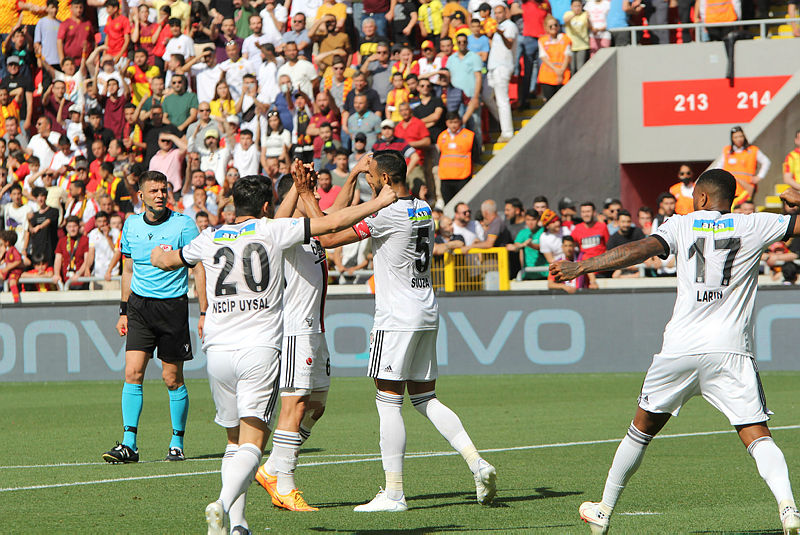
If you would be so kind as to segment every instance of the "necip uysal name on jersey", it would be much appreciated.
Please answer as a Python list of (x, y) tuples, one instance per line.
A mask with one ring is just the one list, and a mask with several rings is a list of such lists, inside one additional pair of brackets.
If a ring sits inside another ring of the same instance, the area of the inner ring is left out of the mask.
[(243, 312), (264, 310), (269, 308), (266, 297), (257, 297), (255, 298), (243, 298), (233, 299), (215, 300), (212, 304), (212, 312), (216, 314), (230, 313), (237, 311)]

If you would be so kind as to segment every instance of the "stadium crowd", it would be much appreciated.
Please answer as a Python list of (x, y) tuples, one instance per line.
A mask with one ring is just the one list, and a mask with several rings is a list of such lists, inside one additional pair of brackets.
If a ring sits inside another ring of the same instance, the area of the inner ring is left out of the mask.
[[(277, 193), (294, 157), (317, 168), (321, 208), (330, 206), (356, 160), (369, 151), (396, 149), (406, 156), (412, 192), (441, 208), (471, 177), (493, 123), (499, 127), (501, 143), (513, 136), (512, 107), (524, 109), (538, 90), (546, 101), (601, 47), (626, 43), (626, 33), (611, 35), (608, 30), (636, 22), (639, 13), (656, 20), (662, 10), (646, 11), (641, 0), (558, 1), (516, 0), (511, 1), (369, 0), (353, 4), (327, 0), (296, 0), (283, 4), (275, 0), (71, 0), (0, 2), (0, 208), (2, 215), (3, 279), (36, 278), (35, 290), (83, 286), (79, 276), (109, 280), (119, 273), (119, 239), (126, 215), (142, 210), (136, 191), (137, 178), (146, 170), (160, 170), (169, 178), (173, 209), (194, 217), (200, 229), (233, 221), (231, 186), (241, 176), (260, 173), (270, 178)], [(367, 244), (334, 253), (331, 259), (343, 282), (357, 279), (353, 274), (369, 264)], [(701, 0), (696, 11), (700, 17), (741, 16), (747, 5), (727, 0), (725, 12), (710, 14)], [(552, 253), (521, 246), (525, 265), (538, 266)], [(514, 204), (511, 247), (530, 214)], [(372, 195), (362, 179), (357, 197)], [(550, 217), (539, 209), (539, 225)]]

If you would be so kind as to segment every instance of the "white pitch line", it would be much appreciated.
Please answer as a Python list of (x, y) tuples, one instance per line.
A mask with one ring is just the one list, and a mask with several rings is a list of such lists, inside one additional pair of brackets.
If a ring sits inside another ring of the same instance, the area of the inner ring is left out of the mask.
[[(0, 493), (24, 490), (31, 490), (100, 484), (127, 481), (214, 474), (219, 473), (219, 469), (210, 471), (191, 472), (144, 476), (139, 476), (78, 482), (16, 487), (0, 488)], [(620, 438), (588, 441), (583, 441), (547, 444), (500, 448), (478, 450), (483, 453), (493, 453), (578, 446), (603, 444), (619, 442)], [(380, 461), (381, 457), (376, 454), (363, 454), (364, 458), (299, 463), (298, 467), (307, 467), (374, 462)], [(672, 434), (656, 436), (655, 439), (683, 438), (729, 434), (736, 433), (735, 429), (714, 431)], [(456, 451), (447, 451), (445, 452), (416, 452), (406, 454), (406, 458), (426, 458), (457, 455)], [(41, 468), (61, 466), (80, 466), (94, 464), (107, 464), (105, 463), (75, 463), (70, 465), (65, 463), (56, 465), (42, 465), (24, 466), (19, 468), (28, 468), (32, 467)], [(800, 429), (800, 425), (791, 425), (772, 427), (772, 431)], [(1, 468), (10, 469), (14, 466), (6, 466)]]
[(623, 512), (617, 513), (618, 515), (633, 516), (643, 516), (660, 515), (664, 513), (647, 511), (645, 512)]

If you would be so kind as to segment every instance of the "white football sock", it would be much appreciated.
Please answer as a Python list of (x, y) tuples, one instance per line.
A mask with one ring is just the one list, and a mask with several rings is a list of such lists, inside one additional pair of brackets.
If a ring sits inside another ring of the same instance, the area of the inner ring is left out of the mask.
[(277, 429), (273, 435), (273, 450), (270, 457), (274, 459), (274, 464), (277, 475), (277, 492), (282, 495), (286, 495), (296, 488), (296, 484), (294, 478), (294, 472), (296, 468), (300, 446), (303, 442), (299, 433)]
[(250, 443), (240, 444), (232, 458), (227, 461), (222, 477), (223, 481), (223, 486), (219, 498), (223, 505), (225, 512), (229, 513), (234, 502), (247, 490), (253, 479), (260, 463), (262, 454), (261, 449), (255, 445)]
[(640, 465), (646, 449), (653, 437), (640, 431), (631, 423), (626, 435), (622, 440), (615, 454), (604, 488), (601, 506), (608, 515), (612, 512), (620, 495), (630, 478), (636, 471)]
[(403, 395), (399, 395), (388, 392), (378, 391), (376, 395), (376, 404), (380, 421), (380, 445), (383, 467), (386, 474), (386, 491), (389, 498), (397, 500), (403, 497), (402, 480), (403, 465), (406, 442), (406, 434), (402, 414)]
[(459, 452), (467, 463), (470, 469), (474, 473), (478, 470), (481, 457), (471, 440), (458, 416), (449, 408), (440, 402), (436, 396), (435, 391), (431, 391), (426, 393), (409, 395), (413, 406), (430, 421), (455, 450)]
[[(232, 527), (241, 526), (250, 529), (244, 514), (246, 502), (246, 497), (247, 491), (246, 491), (238, 498), (237, 498), (231, 506), (229, 512), (230, 522)], [(238, 445), (234, 444), (228, 444), (223, 457), (221, 473), (223, 474), (223, 479), (226, 472), (226, 467), (230, 467), (230, 462), (238, 449)]]
[(783, 453), (771, 437), (760, 437), (752, 442), (747, 449), (748, 453), (752, 456), (756, 463), (759, 473), (766, 483), (779, 504), (785, 501), (794, 501), (786, 462)]

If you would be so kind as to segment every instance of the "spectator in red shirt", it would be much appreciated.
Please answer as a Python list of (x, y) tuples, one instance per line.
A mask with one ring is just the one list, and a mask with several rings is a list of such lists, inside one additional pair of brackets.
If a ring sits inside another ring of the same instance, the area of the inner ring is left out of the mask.
[(15, 303), (19, 303), (20, 299), (18, 281), (23, 271), (23, 262), (21, 254), (14, 246), (17, 241), (18, 236), (16, 231), (10, 230), (4, 230), (0, 235), (0, 252), (4, 262), (4, 266), (0, 271), (0, 282), (7, 279)]
[(321, 210), (325, 210), (332, 206), (338, 194), (341, 190), (341, 187), (333, 185), (331, 172), (326, 169), (323, 169), (318, 172), (317, 189), (316, 191), (319, 196), (319, 205)]
[(341, 114), (333, 99), (327, 90), (318, 92), (315, 99), (314, 108), (315, 112), (311, 118), (305, 134), (314, 137), (314, 148), (315, 158), (320, 156), (323, 141), (319, 139), (320, 129), (321, 125), (327, 123), (331, 126), (333, 137), (337, 141), (341, 140), (340, 134), (341, 126)]
[[(596, 206), (591, 202), (586, 201), (580, 205), (580, 216), (582, 221), (574, 227), (571, 234), (580, 248), (579, 261), (597, 256), (606, 252), (606, 245), (609, 239), (609, 234), (606, 225), (597, 219), (596, 214)], [(589, 274), (589, 288), (596, 289), (597, 286), (594, 274)]]
[(95, 48), (95, 41), (94, 36), (96, 30), (92, 22), (83, 16), (86, 5), (86, 0), (73, 0), (70, 7), (71, 17), (60, 24), (57, 39), (57, 44), (59, 59), (63, 64), (64, 57), (71, 57), (75, 59), (76, 65), (80, 65), (85, 57)]
[(124, 107), (128, 103), (130, 91), (128, 85), (123, 77), (123, 97), (118, 96), (119, 86), (119, 82), (114, 78), (110, 78), (105, 85), (105, 95), (100, 95), (99, 102), (104, 108), (103, 122), (105, 127), (109, 129), (113, 134), (115, 139), (121, 139), (125, 123), (124, 114)]
[(108, 17), (104, 30), (106, 37), (107, 53), (113, 57), (115, 64), (126, 55), (130, 44), (130, 38), (131, 30), (128, 18), (121, 14), (118, 0), (107, 0), (105, 5)]
[(420, 178), (425, 180), (429, 192), (435, 191), (435, 185), (431, 174), (429, 181), (425, 174), (423, 165), (425, 153), (432, 144), (429, 131), (422, 120), (414, 116), (411, 112), (411, 108), (409, 102), (404, 102), (399, 105), (399, 112), (402, 119), (395, 127), (394, 131), (394, 135), (398, 138), (404, 139), (411, 147), (415, 149), (420, 163), (408, 175), (408, 180), (413, 183), (415, 178)]
[(522, 0), (520, 5), (517, 1), (512, 5), (511, 15), (522, 15), (523, 21), (523, 30), (521, 38), (518, 42), (517, 53), (517, 60), (515, 65), (519, 66), (519, 56), (523, 56), (524, 66), (523, 77), (519, 86), (519, 101), (521, 109), (526, 108), (529, 94), (535, 94), (537, 75), (536, 67), (539, 56), (539, 48), (538, 39), (545, 34), (544, 20), (551, 12), (551, 6), (547, 0)]
[(100, 165), (105, 162), (113, 161), (113, 158), (110, 157), (107, 152), (107, 147), (101, 139), (96, 139), (92, 142), (91, 149), (94, 158), (89, 166), (89, 179), (86, 185), (86, 191), (93, 194), (97, 189), (101, 182)]
[(65, 98), (66, 90), (66, 85), (64, 81), (60, 80), (55, 80), (47, 89), (42, 97), (42, 105), (45, 115), (50, 119), (52, 130), (61, 134), (67, 134), (63, 124), (69, 116), (69, 109), (73, 102)]
[(372, 148), (373, 151), (394, 150), (398, 151), (405, 157), (407, 164), (407, 178), (411, 175), (415, 167), (420, 163), (420, 158), (415, 149), (410, 146), (405, 139), (396, 137), (394, 133), (395, 129), (395, 124), (391, 119), (386, 119), (381, 122), (381, 129), (380, 134), (377, 139)]
[(75, 284), (75, 279), (84, 276), (89, 247), (88, 239), (80, 231), (81, 220), (76, 216), (68, 216), (65, 225), (66, 235), (60, 239), (56, 247), (56, 253), (54, 267), (54, 283), (65, 282), (68, 288), (79, 289)]

